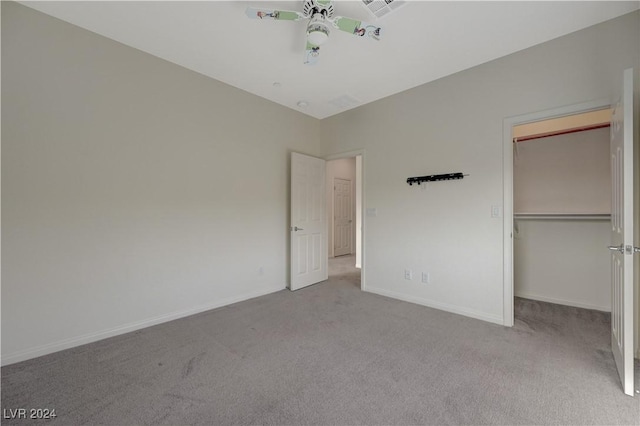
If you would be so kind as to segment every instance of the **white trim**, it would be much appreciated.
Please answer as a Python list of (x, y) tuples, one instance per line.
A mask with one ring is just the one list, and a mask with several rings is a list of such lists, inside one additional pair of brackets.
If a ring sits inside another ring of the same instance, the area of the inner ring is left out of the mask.
[(513, 259), (513, 231), (514, 227), (513, 190), (513, 153), (512, 130), (513, 126), (520, 123), (516, 118), (506, 118), (503, 123), (503, 325), (509, 327), (514, 326), (513, 285), (514, 278)]
[(499, 316), (492, 315), (482, 312), (469, 309), (461, 308), (459, 306), (451, 305), (414, 296), (378, 288), (373, 288), (369, 287), (366, 291), (372, 293), (387, 297), (404, 301), (452, 313), (501, 325), (503, 324), (503, 319)]
[(0, 364), (4, 366), (56, 352), (105, 339), (170, 321), (186, 317), (203, 312), (272, 293), (286, 289), (286, 285), (258, 290), (235, 297), (227, 298), (197, 307), (175, 312), (128, 324), (99, 332), (61, 340), (3, 356)]
[(513, 297), (514, 293), (513, 264), (513, 241), (512, 237), (513, 221), (513, 153), (512, 127), (517, 125), (591, 111), (610, 107), (611, 103), (607, 98), (548, 110), (504, 118), (503, 124), (503, 252), (503, 325), (510, 327), (514, 325), (514, 318)]
[(535, 213), (531, 214), (523, 213), (514, 213), (514, 219), (517, 220), (549, 221), (559, 221), (568, 220), (575, 221), (579, 220), (590, 221), (610, 221), (611, 217), (611, 214), (567, 214), (563, 213), (559, 214), (539, 214)]
[(517, 292), (514, 296), (522, 298), (539, 301), (569, 306), (581, 308), (606, 312), (611, 312), (611, 307), (594, 305), (563, 299), (558, 299), (541, 296), (533, 295), (533, 294)]
[(325, 160), (328, 161), (345, 158), (351, 158), (360, 155), (364, 156), (365, 149), (360, 149), (358, 150), (348, 151), (346, 152), (334, 154), (329, 155), (324, 157)]
[(359, 182), (361, 186), (362, 197), (361, 202), (361, 222), (362, 226), (361, 235), (361, 264), (355, 266), (361, 269), (361, 290), (366, 292), (366, 244), (365, 246), (366, 238), (366, 214), (365, 216), (366, 208), (366, 193), (365, 189), (366, 175), (365, 152), (364, 148), (351, 151), (324, 156), (325, 161), (328, 161), (345, 158), (350, 158), (358, 156), (362, 157), (361, 177), (356, 175), (356, 184)]

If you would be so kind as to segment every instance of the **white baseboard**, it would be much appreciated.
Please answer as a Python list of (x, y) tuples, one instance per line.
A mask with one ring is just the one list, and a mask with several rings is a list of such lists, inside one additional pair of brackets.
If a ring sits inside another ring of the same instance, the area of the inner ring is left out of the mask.
[(12, 353), (2, 357), (0, 364), (4, 366), (82, 345), (134, 331), (166, 322), (189, 316), (224, 306), (269, 294), (285, 289), (284, 286), (263, 289), (241, 295), (220, 300), (200, 306), (155, 317), (95, 333), (86, 334), (81, 336), (66, 339), (59, 341)]
[(569, 306), (588, 309), (602, 311), (607, 312), (611, 312), (611, 307), (601, 306), (561, 299), (552, 298), (543, 296), (534, 295), (526, 293), (516, 292), (515, 295), (517, 297), (539, 301)]
[(372, 293), (417, 304), (456, 314), (457, 314), (485, 321), (496, 324), (503, 325), (504, 323), (502, 317), (488, 314), (457, 306), (434, 301), (414, 296), (378, 288), (367, 287), (365, 291)]

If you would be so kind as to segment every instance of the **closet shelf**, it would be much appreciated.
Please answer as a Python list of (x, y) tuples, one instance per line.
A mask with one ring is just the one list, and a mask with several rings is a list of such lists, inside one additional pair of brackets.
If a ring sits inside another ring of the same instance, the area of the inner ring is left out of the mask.
[(514, 213), (514, 219), (523, 220), (601, 220), (606, 221), (610, 220), (611, 216), (610, 214), (544, 214), (535, 213), (537, 214), (523, 213)]

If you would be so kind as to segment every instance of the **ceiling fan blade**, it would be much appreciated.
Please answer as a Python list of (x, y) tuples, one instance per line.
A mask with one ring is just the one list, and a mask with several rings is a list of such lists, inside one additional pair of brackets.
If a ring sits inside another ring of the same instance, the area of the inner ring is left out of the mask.
[(350, 18), (338, 16), (332, 20), (334, 26), (340, 30), (362, 37), (366, 36), (376, 40), (380, 40), (382, 30), (380, 27)]
[(248, 17), (254, 19), (288, 20), (297, 21), (297, 20), (306, 19), (306, 17), (301, 13), (296, 11), (278, 10), (248, 7), (245, 12)]
[(316, 46), (307, 41), (306, 46), (304, 60), (304, 64), (309, 65), (314, 65), (318, 62), (318, 58), (320, 53), (320, 46)]

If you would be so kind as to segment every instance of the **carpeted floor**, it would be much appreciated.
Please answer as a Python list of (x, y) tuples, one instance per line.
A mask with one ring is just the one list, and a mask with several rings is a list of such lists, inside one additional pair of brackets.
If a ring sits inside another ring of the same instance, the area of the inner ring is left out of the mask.
[[(516, 327), (508, 328), (359, 291), (359, 271), (351, 267), (352, 258), (337, 258), (328, 281), (292, 293), (288, 290), (2, 368), (2, 392), (3, 424), (112, 424), (231, 425), (242, 424), (322, 425), (509, 424), (640, 424), (640, 399), (623, 395), (609, 346), (609, 314), (519, 299), (515, 302), (518, 314)], [(6, 419), (9, 408), (55, 408), (57, 416), (54, 421)]]

